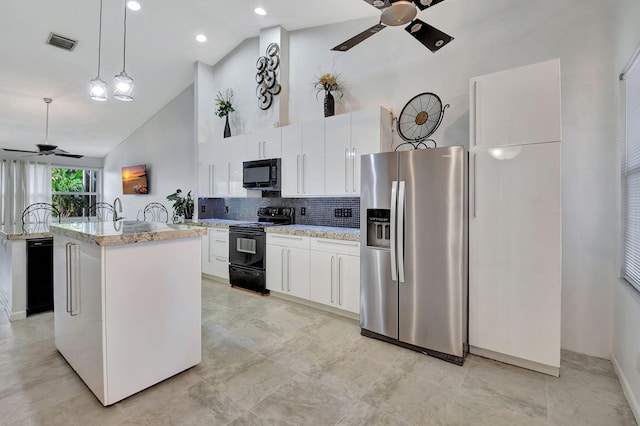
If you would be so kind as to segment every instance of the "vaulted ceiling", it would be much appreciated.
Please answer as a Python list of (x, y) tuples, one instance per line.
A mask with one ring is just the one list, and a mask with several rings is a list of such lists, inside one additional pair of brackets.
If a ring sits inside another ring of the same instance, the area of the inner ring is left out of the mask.
[[(179, 0), (141, 0), (141, 11), (127, 13), (127, 40), (126, 71), (135, 81), (135, 100), (131, 102), (116, 101), (111, 95), (107, 102), (95, 102), (88, 97), (88, 82), (97, 75), (98, 48), (99, 0), (5, 0), (0, 11), (0, 148), (34, 149), (35, 144), (44, 142), (46, 106), (42, 99), (46, 96), (52, 98), (49, 121), (49, 142), (70, 152), (101, 158), (193, 82), (193, 63), (197, 60), (213, 65), (245, 39), (258, 36), (260, 29), (280, 25), (289, 31), (331, 23), (380, 15), (377, 10), (362, 0)], [(124, 0), (103, 0), (102, 51), (100, 76), (112, 87), (112, 79), (123, 69), (123, 34)], [(51, 32), (79, 41), (73, 52), (45, 44)], [(208, 41), (201, 44), (194, 40), (197, 33), (207, 34)], [(267, 16), (257, 16), (253, 10), (259, 6), (267, 9)]]

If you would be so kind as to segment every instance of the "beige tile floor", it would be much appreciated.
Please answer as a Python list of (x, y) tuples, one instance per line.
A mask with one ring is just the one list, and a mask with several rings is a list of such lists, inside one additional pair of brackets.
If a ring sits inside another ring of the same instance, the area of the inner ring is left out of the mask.
[(610, 362), (564, 351), (560, 378), (551, 377), (470, 355), (463, 368), (401, 348), (360, 336), (358, 324), (354, 321), (272, 297), (265, 298), (205, 280), (203, 284), (203, 360), (199, 365), (110, 407), (103, 408), (55, 349), (53, 337), (53, 314), (47, 313), (12, 323), (0, 317), (0, 425), (403, 425), (636, 425)]

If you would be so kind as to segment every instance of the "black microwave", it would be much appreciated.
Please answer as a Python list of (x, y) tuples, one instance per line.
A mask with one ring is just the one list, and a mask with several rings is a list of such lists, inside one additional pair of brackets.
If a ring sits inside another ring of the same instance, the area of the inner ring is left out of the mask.
[(243, 187), (247, 189), (254, 189), (280, 191), (281, 189), (280, 181), (281, 173), (281, 158), (274, 158), (272, 159), (256, 160), (243, 162)]

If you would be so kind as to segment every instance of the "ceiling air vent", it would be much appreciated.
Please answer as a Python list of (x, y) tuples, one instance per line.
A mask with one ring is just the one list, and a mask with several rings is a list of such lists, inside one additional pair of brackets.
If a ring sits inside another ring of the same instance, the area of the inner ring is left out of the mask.
[(77, 45), (78, 41), (51, 32), (46, 42), (47, 44), (61, 48), (65, 50), (72, 51), (75, 47)]

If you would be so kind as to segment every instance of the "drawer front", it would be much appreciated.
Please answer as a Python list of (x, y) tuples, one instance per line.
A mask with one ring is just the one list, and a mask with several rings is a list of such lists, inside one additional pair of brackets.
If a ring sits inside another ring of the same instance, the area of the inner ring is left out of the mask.
[(356, 241), (341, 240), (322, 238), (311, 238), (310, 247), (313, 250), (322, 251), (355, 256), (360, 256), (360, 243)]
[(229, 232), (228, 228), (211, 228), (209, 231), (211, 236), (214, 237), (218, 238), (227, 239), (227, 241), (229, 236)]
[(229, 244), (228, 240), (221, 238), (217, 238), (216, 235), (211, 235), (210, 240), (210, 256), (212, 257), (216, 256), (221, 257), (228, 258), (229, 252)]
[(212, 274), (218, 277), (229, 280), (229, 267), (228, 258), (224, 257), (212, 256), (211, 261), (212, 268), (211, 269)]
[(267, 238), (266, 240), (267, 244), (276, 245), (292, 248), (296, 248), (309, 249), (309, 237), (294, 235), (283, 234), (267, 233)]

